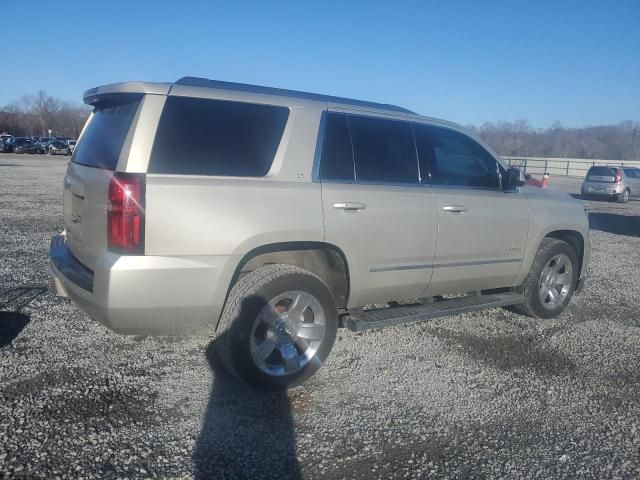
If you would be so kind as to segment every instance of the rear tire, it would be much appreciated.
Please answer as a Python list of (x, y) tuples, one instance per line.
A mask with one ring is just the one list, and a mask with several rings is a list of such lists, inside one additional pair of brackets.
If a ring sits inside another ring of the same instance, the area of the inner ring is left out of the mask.
[(617, 202), (620, 203), (627, 203), (629, 199), (630, 193), (628, 189), (625, 190), (625, 191), (617, 195)]
[(322, 365), (330, 353), (336, 336), (338, 321), (337, 308), (331, 292), (322, 280), (313, 274), (296, 266), (280, 264), (262, 266), (244, 277), (232, 288), (222, 314), (216, 340), (217, 353), (225, 366), (237, 379), (257, 389), (267, 391), (280, 391), (299, 384), (313, 375)]
[(562, 313), (572, 298), (578, 281), (579, 267), (576, 251), (566, 242), (552, 238), (545, 238), (540, 245), (529, 274), (523, 284), (515, 290), (524, 296), (525, 303), (509, 307), (511, 311), (534, 318), (547, 319), (556, 317)]

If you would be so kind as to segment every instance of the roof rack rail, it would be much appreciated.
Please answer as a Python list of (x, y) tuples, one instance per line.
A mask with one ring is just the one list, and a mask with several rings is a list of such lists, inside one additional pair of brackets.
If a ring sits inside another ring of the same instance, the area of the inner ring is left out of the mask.
[(415, 112), (399, 106), (352, 99), (320, 94), (297, 91), (285, 89), (247, 84), (207, 79), (205, 78), (185, 76), (175, 82), (175, 85), (180, 85), (231, 90), (263, 94), (291, 97), (326, 102), (332, 102), (391, 111), (411, 114), (415, 114)]

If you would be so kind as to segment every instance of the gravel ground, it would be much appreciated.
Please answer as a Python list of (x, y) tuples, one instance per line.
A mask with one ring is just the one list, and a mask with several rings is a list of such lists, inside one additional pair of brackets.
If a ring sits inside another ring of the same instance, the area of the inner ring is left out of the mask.
[[(640, 478), (640, 308), (636, 303), (640, 295), (640, 200), (623, 205), (590, 200), (593, 254), (587, 286), (564, 315), (555, 320), (534, 321), (498, 309), (362, 334), (341, 331), (329, 361), (310, 382), (285, 394), (265, 395), (239, 388), (219, 367), (208, 338), (140, 338), (115, 335), (90, 319), (74, 305), (47, 292), (46, 268), (49, 238), (62, 229), (61, 194), (66, 159), (3, 154), (0, 163), (0, 478), (223, 478), (479, 478)], [(576, 193), (580, 180), (552, 178), (552, 187)]]

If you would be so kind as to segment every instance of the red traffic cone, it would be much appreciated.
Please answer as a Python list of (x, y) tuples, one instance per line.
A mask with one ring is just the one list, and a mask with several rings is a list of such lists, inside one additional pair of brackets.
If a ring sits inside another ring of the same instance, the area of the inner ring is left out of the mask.
[(537, 179), (536, 179), (529, 174), (525, 174), (525, 181), (526, 185), (529, 185), (539, 187), (541, 186), (541, 181)]
[(547, 188), (549, 184), (549, 174), (546, 172), (545, 172), (542, 178), (541, 185), (539, 185), (543, 188)]

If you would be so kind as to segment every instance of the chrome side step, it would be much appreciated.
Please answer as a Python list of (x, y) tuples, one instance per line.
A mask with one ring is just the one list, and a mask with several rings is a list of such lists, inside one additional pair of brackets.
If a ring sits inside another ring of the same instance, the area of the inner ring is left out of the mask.
[(350, 310), (347, 316), (343, 318), (344, 326), (352, 331), (360, 331), (430, 320), (436, 318), (479, 310), (525, 303), (522, 295), (512, 292), (503, 293), (463, 297), (426, 303), (420, 305), (400, 306), (377, 310), (368, 310), (358, 309)]

